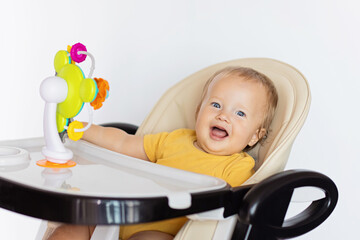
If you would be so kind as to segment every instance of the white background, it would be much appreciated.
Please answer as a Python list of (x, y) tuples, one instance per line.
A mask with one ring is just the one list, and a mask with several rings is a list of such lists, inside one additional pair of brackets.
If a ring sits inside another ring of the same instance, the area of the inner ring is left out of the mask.
[[(287, 168), (301, 168), (319, 171), (333, 179), (339, 188), (340, 196), (337, 208), (327, 221), (319, 227), (298, 239), (355, 239), (360, 221), (359, 186), (359, 123), (360, 83), (359, 75), (360, 43), (360, 5), (358, 1), (303, 0), (215, 1), (211, 0), (197, 1), (193, 0), (171, 1), (147, 0), (109, 1), (38, 1), (15, 0), (0, 2), (0, 43), (1, 95), (0, 140), (6, 140), (41, 136), (43, 103), (39, 95), (39, 85), (44, 78), (54, 74), (52, 63), (54, 54), (68, 45), (83, 42), (96, 59), (95, 75), (109, 80), (111, 87), (111, 95), (103, 108), (95, 113), (95, 122), (121, 121), (140, 124), (162, 93), (177, 81), (202, 68), (219, 62), (246, 57), (266, 57), (278, 59), (297, 67), (308, 79), (312, 92), (312, 104), (308, 118), (294, 145)], [(0, 209), (0, 239), (33, 239), (40, 221)], [(88, 73), (88, 65), (84, 64), (84, 71)]]

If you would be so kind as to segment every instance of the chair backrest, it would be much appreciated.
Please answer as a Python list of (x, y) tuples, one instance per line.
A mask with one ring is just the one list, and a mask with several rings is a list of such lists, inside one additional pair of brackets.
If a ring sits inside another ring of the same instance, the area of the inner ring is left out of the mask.
[(273, 81), (279, 96), (278, 106), (266, 141), (261, 145), (259, 144), (248, 153), (256, 159), (255, 174), (244, 183), (249, 184), (256, 183), (269, 176), (284, 169), (293, 143), (295, 138), (302, 126), (309, 110), (311, 98), (309, 86), (305, 78), (298, 70), (291, 66), (282, 62), (276, 60), (265, 58), (246, 58), (221, 63), (213, 65), (197, 72), (184, 79), (165, 92), (144, 121), (139, 128), (136, 134), (141, 135), (166, 131), (171, 131), (180, 128), (187, 128), (194, 129), (195, 123), (195, 114), (196, 108), (199, 102), (204, 84), (215, 72), (229, 66), (240, 66), (252, 68), (266, 75)]

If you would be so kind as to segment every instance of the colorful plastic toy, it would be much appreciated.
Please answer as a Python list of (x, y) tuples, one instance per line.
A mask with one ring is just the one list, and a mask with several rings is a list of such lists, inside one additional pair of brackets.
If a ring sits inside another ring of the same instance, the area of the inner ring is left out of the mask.
[[(92, 109), (96, 110), (102, 107), (102, 104), (109, 95), (109, 85), (107, 81), (101, 78), (91, 78), (95, 67), (95, 61), (93, 56), (89, 53), (84, 45), (80, 43), (77, 43), (72, 46), (68, 46), (67, 51), (61, 50), (56, 53), (54, 60), (54, 67), (56, 72), (56, 76), (46, 78), (41, 84), (40, 91), (41, 96), (45, 102), (44, 121), (44, 130), (45, 146), (42, 151), (48, 162), (45, 164), (42, 162), (37, 164), (47, 167), (53, 163), (60, 164), (64, 164), (72, 166), (68, 161), (72, 159), (73, 155), (71, 151), (65, 148), (58, 134), (67, 131), (69, 138), (75, 141), (79, 140), (92, 123)], [(83, 108), (86, 103), (89, 110), (89, 124), (84, 128), (81, 122), (75, 121), (70, 121), (79, 114)], [(88, 55), (92, 62), (88, 77), (85, 76), (81, 68), (76, 64), (84, 61)]]

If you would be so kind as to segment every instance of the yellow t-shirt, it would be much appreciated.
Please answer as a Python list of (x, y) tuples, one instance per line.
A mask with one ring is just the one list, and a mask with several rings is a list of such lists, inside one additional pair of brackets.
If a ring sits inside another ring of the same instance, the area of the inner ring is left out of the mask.
[[(234, 154), (230, 156), (221, 156), (209, 154), (198, 149), (194, 145), (196, 138), (196, 134), (194, 130), (186, 129), (179, 129), (169, 133), (165, 132), (156, 134), (146, 135), (144, 138), (144, 148), (149, 160), (155, 163), (193, 172), (217, 177), (222, 179), (232, 186), (239, 186), (249, 178), (254, 172), (253, 168), (255, 164), (254, 160), (251, 156), (244, 152)], [(156, 222), (120, 227), (120, 233), (121, 239), (126, 239), (136, 232), (148, 230), (157, 230), (175, 235), (186, 221), (186, 217), (172, 219)]]

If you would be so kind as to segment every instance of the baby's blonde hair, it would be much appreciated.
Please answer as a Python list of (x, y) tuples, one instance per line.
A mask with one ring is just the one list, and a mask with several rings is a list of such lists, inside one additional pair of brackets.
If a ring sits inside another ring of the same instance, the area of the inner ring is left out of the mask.
[[(265, 139), (270, 130), (269, 130), (277, 105), (278, 99), (278, 95), (275, 87), (272, 81), (265, 75), (251, 68), (243, 67), (227, 67), (217, 72), (211, 77), (207, 81), (204, 86), (201, 98), (196, 110), (196, 118), (197, 118), (201, 105), (207, 93), (210, 83), (216, 79), (220, 79), (229, 76), (236, 76), (244, 80), (249, 80), (254, 81), (263, 85), (267, 92), (267, 104), (266, 111), (259, 129), (265, 128), (266, 132), (264, 136), (259, 136), (259, 142), (262, 143)], [(245, 152), (256, 146), (251, 146), (253, 147), (247, 146), (244, 150)]]

